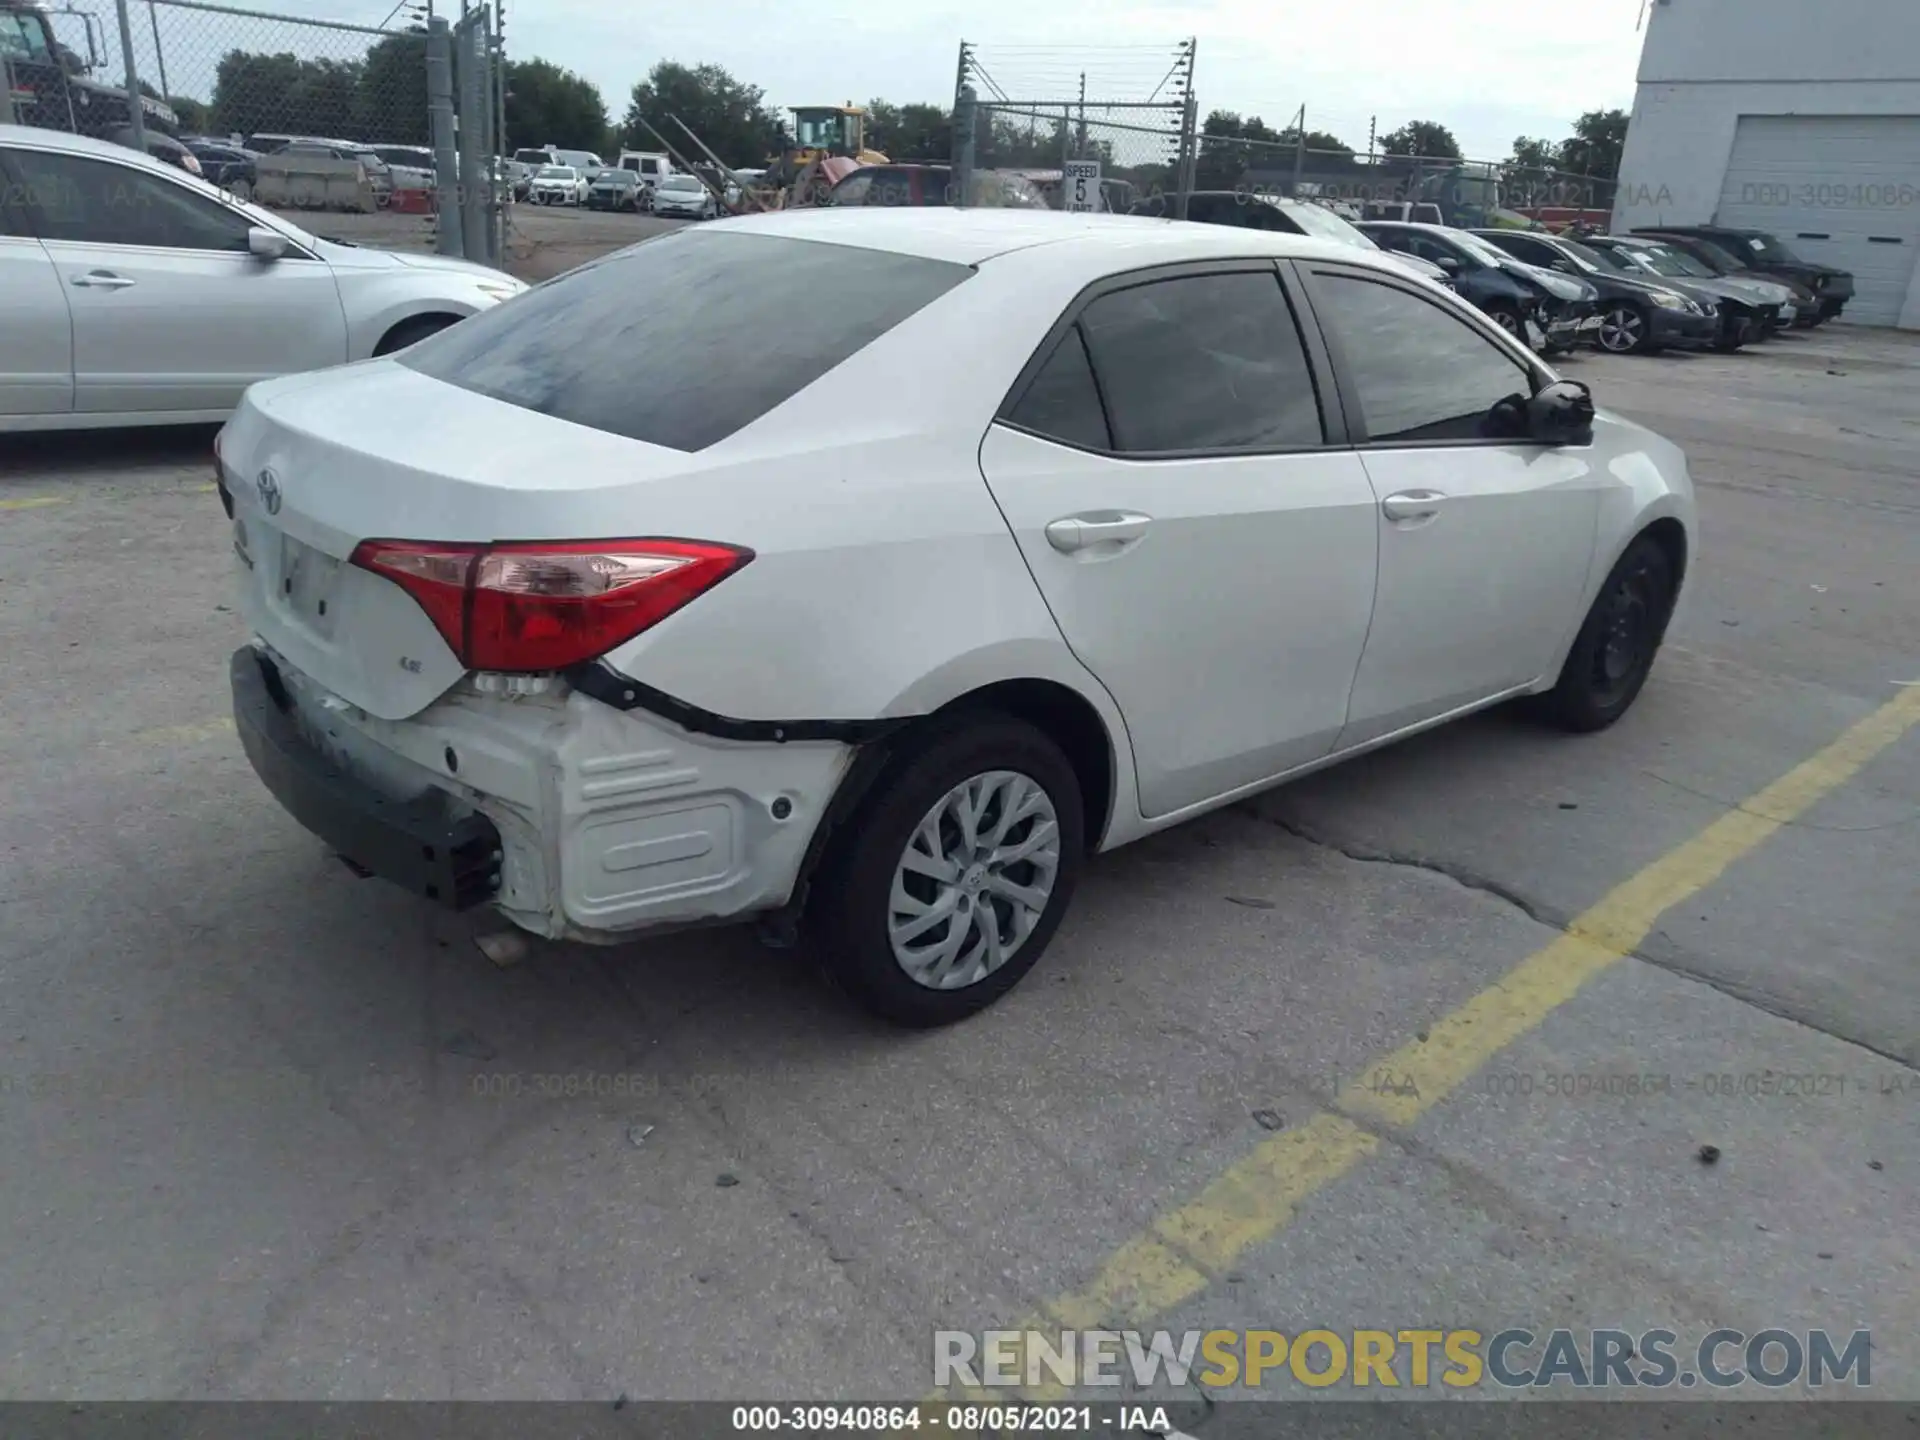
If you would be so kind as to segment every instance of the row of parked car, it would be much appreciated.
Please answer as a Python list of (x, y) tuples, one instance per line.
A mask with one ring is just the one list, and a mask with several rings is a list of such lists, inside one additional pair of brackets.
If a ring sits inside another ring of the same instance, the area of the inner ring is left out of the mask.
[(542, 166), (527, 179), (527, 198), (536, 205), (573, 206), (608, 211), (647, 213), (673, 218), (712, 219), (722, 212), (710, 189), (693, 175), (682, 172), (669, 173), (652, 184), (630, 169), (609, 167), (587, 170), (569, 165)]
[[(723, 211), (711, 188), (696, 175), (677, 168), (668, 154), (626, 150), (611, 164), (595, 153), (549, 146), (518, 149), (508, 163), (510, 184), (515, 197), (539, 205), (567, 206), (694, 219), (713, 219)], [(757, 180), (763, 172), (755, 169), (710, 176), (733, 203), (741, 187)]]
[[(1464, 229), (1406, 219), (1352, 219), (1327, 202), (1232, 190), (1189, 194), (1185, 218), (1191, 222), (1300, 234), (1388, 252), (1404, 266), (1457, 292), (1538, 352), (1552, 356), (1588, 343), (1611, 353), (1649, 353), (1670, 347), (1733, 352), (1787, 328), (1809, 328), (1839, 316), (1853, 292), (1852, 275), (1802, 260), (1770, 234), (1708, 225), (1663, 227), (1621, 236), (1490, 228)], [(840, 180), (828, 197), (832, 205), (940, 206), (955, 203), (949, 166), (893, 164), (863, 168)], [(976, 173), (968, 205), (1004, 208), (1058, 208), (1027, 171)], [(1169, 219), (1176, 213), (1172, 197), (1157, 194), (1126, 206), (1129, 214)]]
[[(1318, 203), (1234, 191), (1190, 195), (1186, 217), (1192, 221), (1307, 234), (1375, 247), (1423, 264), (1440, 280), (1542, 354), (1562, 353), (1587, 342), (1613, 354), (1646, 354), (1666, 348), (1735, 351), (1785, 329), (1814, 327), (1839, 316), (1854, 292), (1851, 274), (1802, 260), (1769, 233), (1709, 225), (1648, 228), (1628, 235), (1562, 234), (1501, 228), (1462, 229), (1412, 221), (1347, 220)], [(1164, 216), (1172, 212), (1166, 197), (1137, 204), (1132, 213)]]

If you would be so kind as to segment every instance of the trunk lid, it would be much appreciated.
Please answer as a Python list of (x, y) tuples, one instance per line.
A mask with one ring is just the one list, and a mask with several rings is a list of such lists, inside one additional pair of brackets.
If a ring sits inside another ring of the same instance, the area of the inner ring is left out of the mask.
[[(349, 563), (359, 542), (373, 538), (478, 542), (697, 534), (713, 522), (711, 497), (701, 502), (702, 487), (650, 484), (710, 467), (704, 457), (591, 430), (447, 385), (385, 359), (311, 375), (285, 377), (253, 386), (220, 436), (221, 472), (234, 506), (234, 543), (241, 612), (254, 632), (297, 669), (337, 696), (381, 719), (401, 720), (429, 706), (467, 673), (420, 605), (394, 582)], [(636, 485), (650, 489), (644, 509), (630, 504)]]

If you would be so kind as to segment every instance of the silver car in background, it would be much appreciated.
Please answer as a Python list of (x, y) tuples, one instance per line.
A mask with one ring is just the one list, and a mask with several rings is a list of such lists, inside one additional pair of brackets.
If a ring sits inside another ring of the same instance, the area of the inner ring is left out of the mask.
[(652, 211), (657, 217), (711, 219), (718, 215), (719, 207), (711, 192), (693, 174), (677, 173), (664, 177), (654, 189), (652, 200)]
[(253, 382), (391, 353), (527, 289), (512, 276), (468, 262), (421, 254), (402, 254), (326, 240), (171, 166), (107, 142), (37, 128), (0, 126), (0, 432), (219, 421)]

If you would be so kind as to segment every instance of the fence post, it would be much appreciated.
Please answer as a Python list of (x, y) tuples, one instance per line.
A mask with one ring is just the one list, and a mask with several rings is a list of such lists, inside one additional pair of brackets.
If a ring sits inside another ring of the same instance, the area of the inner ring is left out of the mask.
[(470, 260), (485, 261), (485, 208), (483, 199), (485, 123), (479, 39), (486, 12), (482, 9), (470, 12), (455, 28), (455, 78), (458, 89), (456, 104), (456, 127), (463, 255)]
[(954, 204), (957, 208), (967, 206), (972, 192), (972, 183), (976, 160), (977, 95), (972, 85), (962, 85), (953, 115), (953, 151), (952, 182), (955, 188)]
[(1296, 147), (1292, 189), (1291, 194), (1297, 199), (1303, 179), (1306, 149), (1306, 108), (1303, 103), (1298, 112), (1296, 134)]
[(1189, 89), (1183, 109), (1179, 159), (1176, 178), (1175, 218), (1182, 220), (1188, 219), (1188, 198), (1195, 185), (1197, 166), (1198, 136), (1197, 96)]
[(144, 154), (146, 149), (144, 116), (134, 59), (131, 25), (127, 0), (115, 0), (123, 55), (124, 83), (130, 117), (133, 147)]
[(458, 168), (454, 126), (451, 31), (446, 19), (436, 16), (429, 18), (426, 44), (428, 101), (430, 129), (435, 154), (437, 229), (437, 249), (442, 255), (463, 256), (465, 251), (460, 204)]
[(492, 162), (495, 150), (492, 20), (491, 8), (483, 5), (475, 12), (466, 50), (471, 62), (472, 80), (462, 91), (473, 96), (473, 124), (460, 127), (471, 143), (464, 146), (463, 164), (474, 172), (473, 190), (476, 221), (468, 233), (478, 237), (467, 258), (498, 265), (498, 251), (495, 238)]
[(506, 168), (507, 143), (505, 113), (507, 82), (507, 65), (504, 40), (505, 0), (495, 0), (489, 104), (494, 116), (493, 133), (494, 151), (489, 157), (488, 173), (492, 212), (490, 217), (489, 234), (495, 263), (505, 269), (506, 257), (507, 210), (512, 199), (510, 178)]

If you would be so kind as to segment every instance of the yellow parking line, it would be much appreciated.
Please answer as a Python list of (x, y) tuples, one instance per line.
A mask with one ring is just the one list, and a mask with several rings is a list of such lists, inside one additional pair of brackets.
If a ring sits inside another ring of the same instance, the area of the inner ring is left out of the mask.
[(136, 732), (128, 738), (135, 745), (181, 745), (197, 743), (233, 733), (235, 724), (230, 717), (216, 720), (157, 728)]
[(1158, 1217), (1144, 1234), (1121, 1245), (1082, 1290), (1055, 1298), (1044, 1307), (1055, 1323), (1080, 1328), (1131, 1328), (1194, 1297), (1247, 1250), (1287, 1225), (1303, 1201), (1356, 1168), (1381, 1142), (1361, 1121), (1406, 1126), (1439, 1103), (1503, 1048), (1535, 1027), (1596, 975), (1640, 945), (1667, 909), (1713, 883), (1731, 865), (1851, 778), (1920, 721), (1920, 689), (1909, 689), (1844, 732), (1838, 739), (1676, 849), (1651, 863), (1574, 920), (1561, 935), (1488, 988), (1430, 1026), (1426, 1037), (1391, 1053), (1339, 1092), (1340, 1113), (1322, 1113), (1265, 1141), (1184, 1203)]
[(38, 508), (67, 503), (64, 497), (45, 496), (0, 499), (0, 510), (8, 511)]

